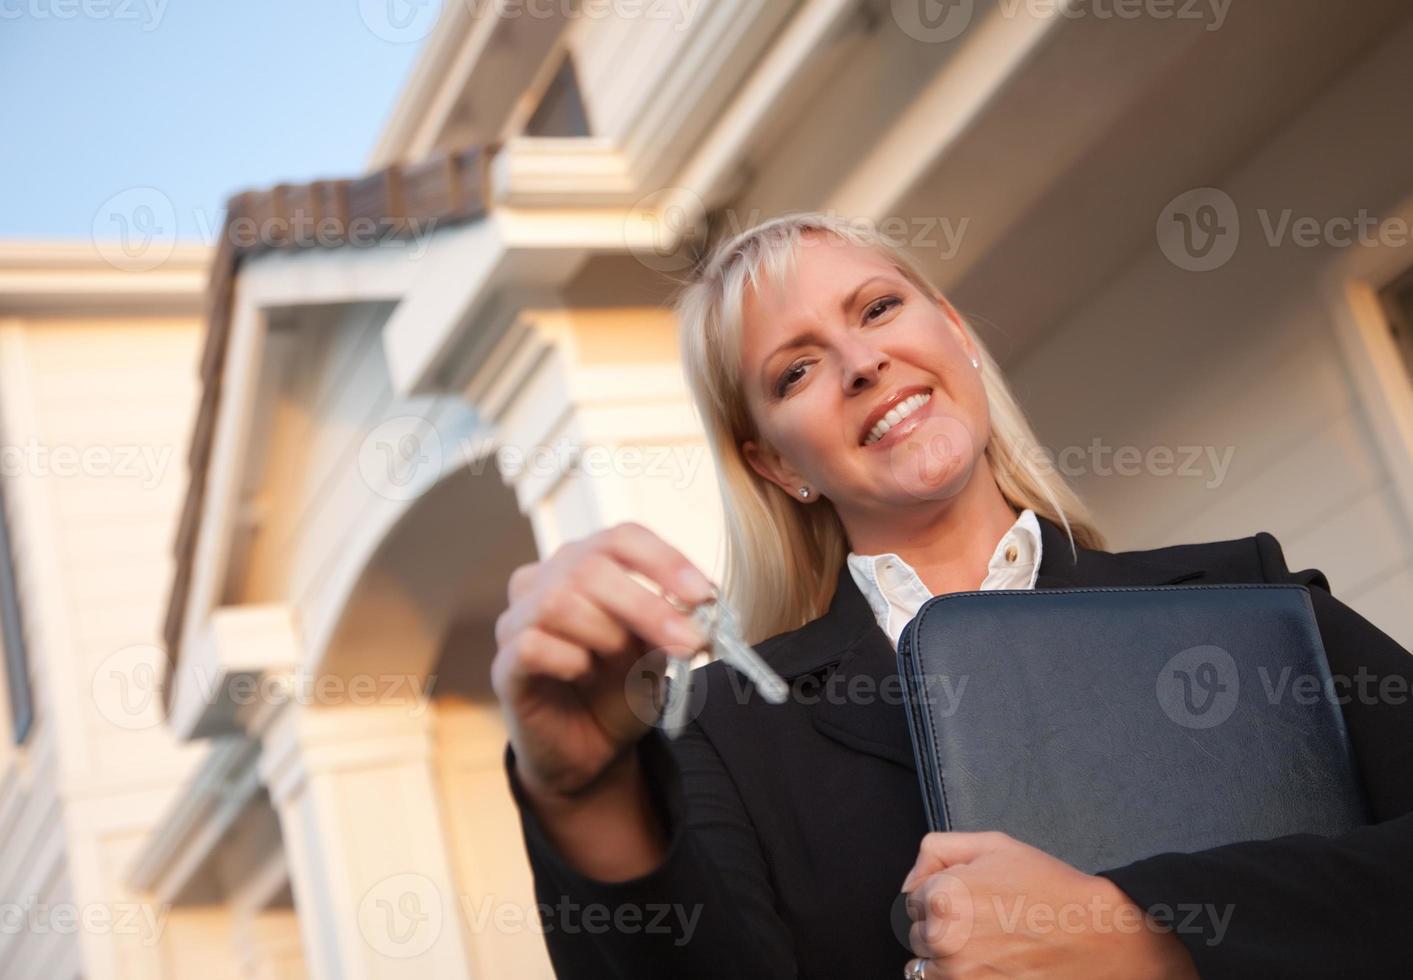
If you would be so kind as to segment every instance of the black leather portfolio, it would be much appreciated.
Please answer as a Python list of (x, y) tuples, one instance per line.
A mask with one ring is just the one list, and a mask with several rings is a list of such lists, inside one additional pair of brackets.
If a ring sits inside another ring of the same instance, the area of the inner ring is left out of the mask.
[(939, 595), (925, 602), (899, 639), (898, 662), (928, 818), (933, 830), (1001, 830), (1091, 873), (1166, 851), (1188, 852), (1233, 842), (1301, 833), (1337, 836), (1369, 821), (1338, 699), (1359, 694), (1351, 679), (1332, 678), (1305, 585), (1255, 584), (980, 591)]

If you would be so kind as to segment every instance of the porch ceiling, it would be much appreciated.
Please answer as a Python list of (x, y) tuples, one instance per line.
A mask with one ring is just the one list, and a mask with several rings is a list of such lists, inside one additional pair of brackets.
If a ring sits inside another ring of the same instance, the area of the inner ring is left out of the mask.
[(1410, 13), (1403, 0), (1371, 0), (1333, 10), (1324, 0), (1287, 0), (1278, 4), (1233, 4), (1220, 30), (1180, 29), (1174, 22), (1077, 19), (1056, 28), (1040, 51), (1004, 87), (981, 117), (890, 210), (899, 215), (935, 215), (969, 222), (956, 257), (920, 256), (957, 307), (999, 326), (992, 347), (1003, 365), (1017, 361), (1070, 311), (1154, 243), (1156, 220), (1170, 200), (1188, 189), (1218, 184)]

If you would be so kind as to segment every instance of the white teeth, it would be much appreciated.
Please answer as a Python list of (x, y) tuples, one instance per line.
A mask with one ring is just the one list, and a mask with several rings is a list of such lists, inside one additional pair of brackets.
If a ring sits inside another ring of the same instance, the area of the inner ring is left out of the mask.
[(923, 392), (908, 398), (896, 405), (880, 419), (870, 431), (863, 444), (869, 445), (881, 439), (893, 426), (929, 401), (931, 396), (930, 392)]

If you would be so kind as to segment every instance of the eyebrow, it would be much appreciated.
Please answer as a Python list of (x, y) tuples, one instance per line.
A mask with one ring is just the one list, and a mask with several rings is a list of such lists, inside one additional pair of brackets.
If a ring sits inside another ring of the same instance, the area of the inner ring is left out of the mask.
[[(767, 392), (772, 390), (769, 369), (776, 357), (783, 352), (809, 345), (817, 340), (817, 335), (813, 329), (808, 329), (781, 344), (768, 354), (763, 362), (762, 381)], [(847, 314), (865, 288), (879, 280), (888, 280), (892, 278), (885, 274), (874, 274), (860, 283), (843, 298), (840, 304), (841, 313)]]

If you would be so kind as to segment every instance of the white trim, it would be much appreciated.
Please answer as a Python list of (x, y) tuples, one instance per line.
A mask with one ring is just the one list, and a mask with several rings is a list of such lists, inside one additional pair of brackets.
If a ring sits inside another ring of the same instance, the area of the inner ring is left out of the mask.
[[(561, 35), (567, 25), (564, 4), (548, 4), (535, 16), (501, 17), (500, 4), (481, 0), (445, 0), (440, 17), (394, 107), (366, 166), (372, 171), (397, 163), (414, 163), (425, 159), (445, 143), (485, 143), (497, 137), (506, 121), (511, 119), (523, 94), (547, 62), (558, 56)], [(456, 126), (470, 129), (470, 133), (457, 133)], [(473, 19), (473, 9), (482, 13)]]
[[(1402, 357), (1390, 333), (1387, 314), (1380, 301), (1379, 292), (1413, 265), (1413, 247), (1372, 249), (1351, 249), (1337, 255), (1323, 276), (1319, 291), (1326, 303), (1335, 336), (1342, 351), (1354, 394), (1396, 489), (1394, 493), (1411, 536), (1413, 532), (1413, 387)], [(1393, 211), (1407, 221), (1413, 220), (1413, 199)]]
[(137, 855), (125, 876), (126, 883), (135, 890), (152, 893), (157, 903), (172, 903), (199, 873), (260, 788), (258, 765), (259, 743), (253, 739), (234, 737), (213, 742), (199, 769), (190, 777), (164, 818), (145, 837), (145, 848)]
[[(701, 201), (718, 202), (731, 194), (740, 183), (739, 160), (769, 126), (780, 122), (808, 94), (806, 80), (849, 53), (839, 39), (852, 31), (861, 39), (868, 20), (857, 0), (811, 0), (796, 13), (755, 68), (738, 62), (702, 67), (718, 35), (735, 21), (736, 34), (766, 33), (777, 25), (781, 13), (761, 5), (745, 13), (739, 0), (712, 4), (714, 19), (695, 26), (693, 41), (667, 65), (662, 78), (644, 78), (638, 86), (647, 96), (626, 133), (582, 138), (515, 137), (508, 139), (491, 164), (491, 200), (498, 205), (573, 208), (617, 206), (639, 211), (649, 208), (648, 195), (661, 194), (652, 205), (662, 214), (689, 201), (688, 214), (700, 215)], [(710, 90), (733, 91), (730, 104), (710, 118), (683, 108), (696, 105)], [(680, 222), (663, 222), (665, 232), (674, 237), (659, 244), (673, 250), (680, 241), (676, 233), (694, 231)], [(685, 166), (672, 186), (663, 186), (679, 163)], [(684, 153), (708, 133), (698, 150)], [(677, 91), (686, 85), (696, 90), (690, 95)]]
[(494, 203), (520, 207), (535, 206), (561, 206), (570, 202), (582, 206), (620, 205), (631, 202), (639, 192), (639, 183), (631, 172), (628, 160), (611, 139), (597, 137), (543, 137), (517, 136), (507, 141), (505, 148), (493, 158), (489, 172)]
[(251, 708), (232, 699), (238, 684), (258, 691), (269, 677), (292, 674), (302, 660), (292, 609), (282, 604), (222, 607), (212, 611), (199, 642), (186, 648), (177, 666), (168, 724), (177, 738), (185, 740), (246, 732)]
[(181, 600), (186, 606), (177, 656), (178, 666), (170, 704), (182, 704), (179, 733), (185, 731), (192, 737), (201, 723), (202, 691), (187, 690), (194, 676), (183, 668), (187, 653), (199, 647), (226, 586), (234, 538), (243, 520), (241, 490), (252, 467), (252, 440), (268, 376), (282, 367), (271, 363), (267, 341), (269, 313), (277, 308), (302, 305), (394, 301), (403, 296), (422, 258), (406, 251), (393, 253), (381, 248), (339, 249), (290, 254), (272, 253), (253, 259), (242, 268), (235, 284), (225, 358), (206, 477), (207, 484), (193, 548), (191, 579)]
[(790, 124), (818, 92), (817, 85), (862, 45), (873, 26), (870, 16), (879, 16), (854, 0), (809, 0), (782, 30), (780, 38), (766, 54), (684, 167), (676, 183), (711, 203), (729, 199), (747, 176), (739, 169), (741, 160), (774, 129)]
[(629, 162), (629, 169), (651, 183), (668, 179), (664, 171), (674, 170), (685, 149), (693, 146), (732, 97), (756, 61), (787, 19), (794, 15), (795, 3), (762, 3), (757, 0), (712, 0), (696, 8), (686, 41), (641, 73), (633, 89), (640, 99), (618, 131), (611, 134)]
[(83, 243), (11, 242), (0, 243), (0, 314), (30, 317), (89, 315), (113, 316), (141, 312), (196, 315), (202, 310), (213, 250), (205, 246), (177, 245), (159, 267), (139, 273), (122, 269), (105, 260), (93, 246)]
[[(55, 511), (54, 498), (39, 476), (22, 471), (6, 485), (15, 561), (23, 567), (21, 586), (33, 686), (35, 731), (42, 726), (49, 728), (55, 762), (68, 777), (93, 776), (90, 742), (81, 712), (53, 710), (57, 692), (88, 691), (90, 678), (84, 673), (74, 635), (75, 620), (67, 601), (71, 593), (63, 561), (57, 548), (59, 520)], [(31, 385), (32, 372), (25, 328), (0, 322), (0, 438), (42, 432), (37, 396)]]

